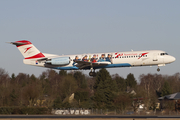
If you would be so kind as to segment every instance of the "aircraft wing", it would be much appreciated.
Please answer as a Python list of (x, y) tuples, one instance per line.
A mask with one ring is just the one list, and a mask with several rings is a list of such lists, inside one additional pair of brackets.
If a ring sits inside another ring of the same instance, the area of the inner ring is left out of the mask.
[(74, 65), (80, 69), (85, 69), (91, 67), (96, 67), (105, 66), (109, 64), (111, 64), (111, 62), (103, 61), (105, 62), (95, 62), (95, 63), (83, 61), (76, 61), (76, 63), (78, 64)]

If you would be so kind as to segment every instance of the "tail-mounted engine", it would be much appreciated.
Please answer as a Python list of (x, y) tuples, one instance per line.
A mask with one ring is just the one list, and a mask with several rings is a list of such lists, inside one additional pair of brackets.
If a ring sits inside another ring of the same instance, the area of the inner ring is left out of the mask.
[(68, 65), (70, 62), (70, 57), (57, 57), (59, 58), (54, 58), (50, 59), (45, 62), (46, 64), (57, 65)]

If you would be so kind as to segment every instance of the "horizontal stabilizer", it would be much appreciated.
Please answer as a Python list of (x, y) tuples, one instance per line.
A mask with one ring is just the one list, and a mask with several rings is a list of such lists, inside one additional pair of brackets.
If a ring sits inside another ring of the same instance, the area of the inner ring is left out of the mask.
[(5, 42), (11, 44), (12, 44), (17, 46), (26, 44), (27, 43), (17, 42)]

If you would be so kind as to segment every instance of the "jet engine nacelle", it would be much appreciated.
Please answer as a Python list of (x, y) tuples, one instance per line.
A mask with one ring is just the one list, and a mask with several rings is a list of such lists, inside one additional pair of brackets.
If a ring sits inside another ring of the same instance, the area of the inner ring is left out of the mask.
[(56, 65), (68, 65), (70, 62), (70, 58), (68, 57), (60, 57), (56, 58), (52, 58), (50, 61), (46, 61), (47, 64)]

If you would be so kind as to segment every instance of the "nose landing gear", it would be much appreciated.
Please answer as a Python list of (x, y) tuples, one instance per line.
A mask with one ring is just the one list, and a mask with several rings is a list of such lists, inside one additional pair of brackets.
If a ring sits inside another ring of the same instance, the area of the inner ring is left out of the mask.
[(157, 69), (158, 73), (160, 70), (159, 66)]

